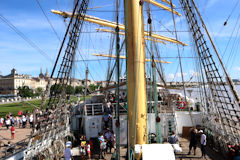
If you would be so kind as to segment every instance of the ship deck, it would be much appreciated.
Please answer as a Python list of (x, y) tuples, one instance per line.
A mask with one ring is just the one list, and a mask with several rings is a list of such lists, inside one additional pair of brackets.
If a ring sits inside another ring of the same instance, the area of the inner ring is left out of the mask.
[[(15, 139), (13, 140), (11, 140), (10, 134), (10, 130), (6, 130), (5, 128), (1, 128), (0, 130), (0, 134), (2, 138), (3, 136), (3, 140), (2, 142), (6, 145), (9, 140), (11, 143), (12, 144), (21, 141), (25, 139), (30, 135), (31, 129), (29, 128), (23, 128), (25, 129), (20, 128), (16, 128), (16, 132)], [(193, 150), (191, 155), (187, 155), (188, 151), (189, 142), (188, 139), (180, 137), (179, 139), (179, 143), (182, 148), (183, 151), (180, 153), (176, 154), (176, 160), (191, 160), (200, 159), (204, 159), (206, 158), (201, 158), (201, 151), (199, 147), (197, 147), (196, 151), (196, 155), (193, 155)], [(207, 153), (206, 160), (224, 160), (224, 158), (222, 154), (212, 150), (213, 149), (207, 148)], [(125, 160), (126, 158), (126, 156), (127, 148), (126, 148), (122, 146), (121, 149), (121, 160)], [(77, 159), (81, 159), (81, 157), (79, 155), (79, 147), (74, 147), (73, 150), (75, 154), (75, 160)], [(1, 153), (0, 157), (4, 156), (6, 154), (2, 151), (5, 150), (6, 148), (7, 147), (3, 147), (3, 143), (0, 148)], [(112, 154), (107, 153), (109, 154), (104, 155), (104, 159), (109, 160), (111, 159)], [(92, 159), (99, 159), (98, 155), (92, 155)], [(113, 148), (112, 151), (113, 153)]]
[[(193, 151), (192, 149), (192, 154), (188, 155), (189, 147), (189, 143), (188, 139), (180, 137), (179, 139), (179, 143), (183, 151), (181, 153), (175, 154), (176, 160), (212, 160), (225, 160), (222, 154), (220, 153), (218, 153), (207, 147), (206, 150), (206, 154), (207, 152), (206, 158), (202, 157), (201, 156), (201, 151), (199, 147), (199, 145), (196, 150), (196, 155), (193, 155)], [(126, 156), (127, 148), (126, 148), (122, 146), (120, 150), (121, 150), (120, 160), (126, 160)], [(74, 159), (75, 160), (80, 160), (81, 158), (81, 156), (79, 156), (79, 152), (78, 147), (74, 147), (76, 148), (73, 148), (75, 154)], [(113, 154), (107, 153), (109, 154), (104, 155), (104, 159), (106, 160), (110, 160), (112, 155)], [(99, 159), (98, 157), (100, 156), (96, 155), (92, 155), (92, 159)], [(113, 149), (112, 150), (113, 152)]]
[(222, 154), (215, 151), (207, 147), (206, 150), (206, 158), (202, 158), (201, 155), (201, 150), (199, 146), (197, 147), (196, 151), (196, 155), (193, 155), (193, 150), (192, 148), (192, 153), (189, 155), (187, 155), (189, 150), (189, 140), (185, 138), (180, 137), (179, 140), (180, 145), (182, 149), (182, 152), (178, 154), (176, 154), (176, 160), (194, 160), (198, 159), (211, 160), (224, 160), (224, 158)]

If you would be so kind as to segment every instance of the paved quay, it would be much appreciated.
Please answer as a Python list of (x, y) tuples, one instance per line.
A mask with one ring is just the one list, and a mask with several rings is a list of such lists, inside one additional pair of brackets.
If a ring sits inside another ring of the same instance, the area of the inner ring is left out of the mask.
[[(30, 136), (32, 128), (31, 130), (28, 125), (28, 128), (21, 128), (15, 127), (15, 137), (12, 141), (11, 136), (11, 134), (10, 127), (7, 131), (5, 127), (0, 128), (0, 135), (1, 139), (0, 148), (0, 158), (6, 154), (9, 154), (9, 151), (8, 153), (4, 152), (9, 148), (7, 145), (9, 141), (11, 145), (16, 144), (18, 141), (18, 145), (14, 148), (17, 150), (18, 149), (26, 146), (29, 139), (27, 138)], [(22, 141), (24, 140), (26, 140), (27, 141)], [(20, 143), (21, 140), (22, 142)]]

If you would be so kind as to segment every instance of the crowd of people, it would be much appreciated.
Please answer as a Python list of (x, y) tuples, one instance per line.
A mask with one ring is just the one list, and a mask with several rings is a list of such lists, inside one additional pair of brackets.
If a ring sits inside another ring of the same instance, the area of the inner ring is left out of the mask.
[[(214, 146), (213, 136), (210, 134), (205, 134), (203, 131), (203, 130), (198, 131), (198, 130), (194, 128), (194, 129), (191, 130), (190, 135), (189, 153), (190, 154), (192, 147), (194, 150), (194, 156), (196, 153), (196, 147), (199, 140), (200, 144), (200, 145), (202, 153), (202, 157), (206, 157), (206, 152), (207, 140), (209, 145), (210, 146)], [(226, 158), (230, 160), (240, 160), (240, 145), (238, 144), (233, 145), (229, 144), (228, 147), (227, 156)]]
[(196, 154), (196, 148), (199, 140), (200, 143), (200, 146), (202, 154), (202, 156), (200, 156), (206, 158), (206, 149), (207, 141), (207, 137), (204, 133), (203, 130), (199, 130), (199, 132), (196, 128), (192, 128), (194, 129), (191, 129), (190, 133), (190, 137), (189, 150), (188, 155), (192, 154), (191, 153), (192, 148), (193, 148), (194, 154), (195, 156)]
[(234, 145), (228, 145), (228, 156), (229, 160), (240, 160), (240, 145), (238, 144)]
[(29, 123), (29, 127), (32, 128), (33, 126), (33, 114), (31, 114), (28, 112), (27, 112), (23, 114), (22, 111), (19, 111), (17, 116), (13, 116), (13, 114), (12, 113), (8, 113), (5, 117), (0, 117), (0, 128), (4, 127), (5, 126), (7, 130), (11, 127), (14, 126), (18, 126), (18, 128), (26, 128), (28, 123)]
[(107, 153), (111, 153), (112, 152), (112, 148), (116, 149), (114, 148), (116, 148), (115, 143), (116, 145), (116, 137), (113, 131), (108, 128), (107, 128), (104, 134), (99, 133), (98, 139), (100, 150), (100, 158), (103, 158)]
[[(108, 100), (108, 102), (115, 103), (117, 102), (117, 95), (112, 93), (109, 93), (107, 98)], [(120, 103), (125, 102), (127, 102), (127, 96), (125, 92), (122, 92), (119, 96), (119, 101)]]
[(20, 128), (26, 128), (28, 125), (29, 122), (29, 128), (32, 128), (33, 126), (33, 114), (30, 114), (28, 111), (23, 114), (23, 112), (21, 111), (19, 111), (17, 116), (15, 116), (11, 113), (9, 113), (4, 117), (0, 117), (0, 129), (5, 129), (2, 127), (6, 127), (6, 130), (10, 130), (11, 138), (13, 141), (15, 137), (15, 127)]
[[(190, 131), (190, 137), (189, 150), (188, 155), (190, 155), (193, 148), (193, 154), (196, 155), (196, 149), (198, 144), (200, 144), (201, 153), (202, 155), (200, 156), (206, 158), (206, 149), (207, 141), (207, 137), (204, 133), (203, 130), (199, 130), (199, 132), (196, 128), (192, 128)], [(172, 135), (168, 138), (168, 142), (171, 144), (175, 144), (179, 142), (178, 136), (176, 135), (174, 131), (172, 131)]]
[(85, 136), (81, 136), (80, 141), (80, 150), (81, 158), (84, 159), (85, 159), (86, 155), (88, 158), (89, 159), (91, 159), (91, 151), (93, 148), (93, 146), (92, 141), (87, 141)]
[[(80, 145), (79, 147), (81, 159), (91, 159), (91, 155), (93, 150), (95, 150), (95, 155), (97, 150), (99, 155), (98, 157), (103, 160), (107, 153), (112, 153), (112, 149), (116, 149), (115, 142), (116, 144), (116, 138), (114, 132), (108, 128), (107, 128), (103, 134), (102, 133), (98, 133), (98, 140), (97, 145), (95, 144), (94, 146), (93, 141), (91, 138), (88, 142), (86, 139), (86, 136), (82, 135), (80, 138)], [(68, 160), (72, 160), (73, 158), (73, 154), (71, 148), (71, 142), (69, 141), (67, 142), (66, 143), (66, 148), (64, 153), (65, 155), (65, 159)], [(93, 148), (96, 147), (98, 148)]]
[(104, 106), (104, 112), (102, 118), (103, 125), (103, 129), (106, 129), (110, 127), (110, 125), (109, 127), (112, 118), (113, 108), (113, 107), (112, 103), (116, 103), (115, 100), (115, 96), (113, 95), (109, 95), (108, 99), (106, 99), (106, 102)]

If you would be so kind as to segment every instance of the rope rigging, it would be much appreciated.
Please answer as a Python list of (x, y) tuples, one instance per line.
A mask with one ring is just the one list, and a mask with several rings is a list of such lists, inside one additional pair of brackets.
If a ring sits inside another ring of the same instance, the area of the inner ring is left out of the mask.
[(119, 112), (120, 104), (120, 60), (119, 58), (121, 50), (120, 45), (119, 27), (119, 6), (120, 1), (118, 0), (116, 0), (116, 10), (117, 8), (116, 17), (116, 23), (117, 23), (115, 31), (116, 31), (116, 64), (116, 79), (117, 83), (116, 94), (117, 99), (116, 114), (116, 147), (116, 159), (119, 160), (120, 160), (120, 110)]
[[(237, 124), (239, 121), (239, 115), (238, 106), (239, 100), (238, 96), (230, 79), (224, 67), (217, 51), (198, 10), (193, 0), (191, 0), (192, 8), (190, 2), (185, 0), (180, 0), (181, 4), (191, 31), (192, 31), (194, 41), (198, 53), (201, 58), (202, 65), (204, 69), (206, 78), (211, 92), (211, 98), (213, 103), (208, 101), (209, 105), (206, 107), (211, 107), (216, 115), (214, 115), (216, 123), (218, 123), (221, 131), (217, 133), (221, 135), (222, 141), (229, 142), (229, 141), (234, 142), (239, 142), (239, 125)], [(221, 64), (221, 68), (216, 67), (216, 63), (213, 59), (213, 57), (202, 32), (199, 24), (197, 20), (199, 18), (205, 31), (206, 31), (207, 35), (216, 54), (218, 62)], [(227, 90), (226, 86), (219, 71), (222, 68), (223, 73), (227, 76), (226, 77), (233, 95), (237, 103), (235, 103), (230, 96), (230, 94)]]
[[(64, 149), (64, 137), (70, 135), (68, 126), (71, 109), (71, 105), (69, 105), (69, 98), (66, 94), (66, 87), (71, 83), (76, 71), (74, 66), (76, 62), (83, 61), (87, 68), (87, 61), (96, 61), (94, 60), (87, 60), (83, 58), (78, 49), (78, 44), (83, 24), (84, 16), (88, 6), (89, 0), (82, 0), (82, 4), (78, 0), (75, 4), (74, 10), (59, 51), (51, 76), (55, 81), (52, 89), (50, 89), (50, 80), (46, 90), (45, 97), (49, 95), (49, 99), (47, 109), (43, 110), (46, 98), (43, 101), (41, 110), (43, 114), (36, 112), (36, 123), (41, 122), (41, 130), (36, 133), (32, 132), (31, 138), (27, 149), (25, 153), (26, 159), (30, 159), (37, 155), (52, 159), (57, 158)], [(196, 65), (196, 69), (199, 73), (198, 79), (200, 98), (203, 104), (203, 114), (206, 119), (209, 116), (210, 121), (205, 121), (205, 126), (215, 123), (217, 127), (209, 126), (208, 130), (212, 130), (216, 133), (223, 129), (223, 137), (236, 138), (239, 143), (239, 124), (234, 124), (239, 122), (239, 111), (235, 108), (232, 100), (227, 91), (223, 81), (221, 77), (207, 45), (204, 39), (200, 28), (192, 15), (196, 15), (189, 8), (185, 14), (187, 18), (190, 30), (194, 32), (193, 38), (196, 48), (196, 56), (187, 58), (194, 58)], [(147, 65), (150, 76), (151, 87), (147, 96), (149, 101), (154, 100), (154, 110), (156, 122), (156, 134), (158, 143), (162, 142), (161, 124), (159, 114), (161, 111), (160, 104), (158, 107), (157, 88), (156, 82), (157, 80), (157, 72), (166, 87), (166, 82), (163, 68), (161, 62), (157, 67), (156, 58), (162, 59), (161, 55), (156, 44), (149, 40), (150, 44), (146, 43), (146, 48), (151, 58), (151, 64)], [(109, 83), (113, 76), (114, 71), (116, 71), (116, 77), (117, 85), (116, 92), (117, 101), (116, 122), (120, 125), (119, 112), (119, 93), (121, 70), (120, 53), (125, 44), (125, 39), (120, 46), (119, 25), (119, 0), (116, 0), (116, 30), (116, 35), (111, 37), (109, 54), (112, 55), (115, 48), (116, 59), (112, 60), (112, 58), (104, 59), (108, 61), (107, 81)], [(184, 81), (184, 73), (182, 67), (182, 59), (179, 46), (177, 43), (178, 56), (173, 58), (177, 58), (179, 62), (185, 100), (184, 105), (187, 101), (185, 85), (193, 79), (193, 74), (188, 82)], [(151, 9), (149, 3), (147, 12), (148, 16), (147, 30), (151, 39), (153, 39), (152, 35), (153, 31)], [(117, 151), (117, 159), (120, 159), (120, 126), (117, 125)], [(137, 115), (138, 110), (137, 103), (139, 103), (138, 98), (134, 92), (133, 114), (134, 120)], [(174, 17), (172, 0), (170, 1), (174, 26), (174, 31), (167, 30), (176, 36), (176, 40), (178, 40), (175, 18)], [(131, 121), (133, 127), (129, 129), (136, 134), (137, 130), (136, 121)], [(54, 29), (46, 15), (38, 0), (36, 0), (43, 13), (49, 22), (53, 30)], [(134, 82), (138, 81), (139, 73), (134, 71)], [(187, 7), (186, 0), (179, 0), (182, 4), (182, 8)], [(55, 74), (56, 69), (62, 55), (62, 62), (61, 60), (58, 72)], [(79, 53), (81, 60), (76, 60), (76, 51)], [(193, 118), (189, 109), (189, 114), (194, 127)], [(64, 55), (61, 54), (64, 47), (66, 47)], [(136, 135), (133, 137), (129, 137), (134, 139), (134, 143), (136, 143)], [(151, 103), (147, 108), (152, 110)], [(175, 114), (175, 109), (173, 108), (172, 114)], [(147, 77), (145, 69), (144, 70), (145, 78)], [(64, 44), (68, 38), (68, 44)], [(149, 135), (145, 138), (150, 140)], [(85, 74), (88, 75), (88, 68)], [(211, 95), (206, 92), (211, 91)], [(232, 116), (232, 111), (236, 114)], [(231, 137), (227, 134), (232, 133)], [(99, 59), (95, 60), (100, 63)], [(57, 75), (55, 79), (53, 75)], [(128, 71), (125, 76), (128, 76)], [(188, 16), (191, 14), (192, 18)], [(238, 121), (235, 120), (237, 116)], [(132, 54), (127, 52), (126, 54)]]
[(16, 33), (33, 48), (44, 57), (49, 61), (52, 62), (54, 61), (49, 57), (47, 53), (45, 52), (30, 39), (22, 32), (13, 24), (7, 19), (2, 15), (0, 13), (0, 19), (5, 23)]
[[(161, 118), (159, 117), (160, 109), (158, 106), (158, 98), (156, 80), (156, 63), (154, 61), (153, 43), (153, 42), (154, 41), (150, 41), (150, 53), (149, 51), (151, 58), (152, 56), (151, 61), (152, 77), (152, 81), (151, 86), (152, 90), (150, 90), (150, 92), (151, 94), (153, 89), (154, 110), (156, 122), (155, 123), (155, 127), (156, 139), (157, 143), (162, 143), (162, 131), (160, 121), (158, 121), (156, 120)], [(151, 10), (149, 2), (148, 4), (148, 9), (147, 13), (148, 17), (147, 23), (148, 21), (149, 35), (152, 40), (152, 23)], [(152, 101), (152, 95), (149, 100)], [(150, 102), (150, 107), (152, 107), (152, 105)], [(164, 79), (163, 80), (164, 82)]]
[(39, 6), (41, 10), (48, 22), (51, 27), (51, 28), (56, 36), (61, 43), (61, 40), (55, 29), (53, 25), (49, 19), (43, 8), (38, 0), (35, 0), (38, 5)]
[(224, 23), (223, 25), (226, 26), (228, 22), (228, 21), (232, 15), (234, 11), (237, 7), (239, 3), (239, 1), (237, 1), (230, 13), (228, 17)]
[[(66, 39), (69, 39), (68, 43), (66, 46), (61, 65), (56, 77), (54, 87), (50, 91), (50, 96), (48, 104), (46, 110), (43, 110), (43, 114), (37, 113), (36, 112), (37, 116), (34, 123), (40, 124), (41, 129), (36, 133), (32, 132), (30, 141), (26, 150), (24, 153), (24, 159), (30, 159), (36, 157), (39, 153), (51, 156), (51, 159), (58, 158), (59, 155), (52, 154), (52, 152), (56, 153), (63, 152), (63, 150), (59, 151), (61, 148), (55, 147), (58, 145), (51, 145), (57, 143), (63, 143), (64, 138), (71, 135), (70, 133), (69, 120), (71, 108), (72, 106), (68, 104), (70, 98), (66, 96), (66, 87), (70, 82), (70, 78), (72, 74), (72, 68), (76, 53), (76, 50), (78, 46), (78, 41), (80, 36), (83, 23), (84, 16), (86, 12), (88, 5), (89, 0), (82, 0), (82, 2), (77, 1), (70, 21), (63, 41), (51, 75), (51, 78), (53, 78), (54, 72), (57, 64)], [(73, 18), (75, 13), (76, 18)], [(49, 88), (45, 89), (49, 91)]]
[[(180, 49), (178, 44), (176, 44), (177, 46), (178, 55), (179, 59), (179, 64), (181, 73), (181, 77), (183, 86), (184, 96), (185, 102), (186, 104), (188, 108), (188, 103), (186, 103), (187, 102), (186, 91), (185, 86), (184, 75), (182, 67), (182, 63), (180, 53)], [(176, 39), (178, 40), (177, 30), (176, 27), (175, 16), (173, 12), (173, 7), (172, 0), (170, 0), (172, 13), (172, 17), (174, 26), (175, 34)], [(194, 123), (190, 108), (189, 106), (189, 113), (192, 125), (193, 127), (194, 125)]]

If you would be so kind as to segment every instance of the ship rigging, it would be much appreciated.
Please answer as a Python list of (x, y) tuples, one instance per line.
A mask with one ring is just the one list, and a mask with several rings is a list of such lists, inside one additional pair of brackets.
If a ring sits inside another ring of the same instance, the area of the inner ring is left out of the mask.
[[(176, 27), (176, 16), (181, 16), (171, 1), (164, 0), (160, 3), (152, 0), (128, 0), (121, 4), (124, 9), (124, 24), (120, 23), (120, 0), (116, 0), (116, 21), (112, 22), (94, 16), (90, 16), (86, 13), (89, 8), (89, 0), (76, 0), (72, 13), (58, 10), (52, 10), (51, 12), (70, 19), (52, 71), (51, 78), (55, 80), (54, 90), (50, 90), (50, 82), (46, 89), (41, 108), (49, 117), (44, 119), (44, 115), (35, 114), (35, 124), (41, 120), (42, 130), (38, 132), (33, 131), (29, 140), (27, 148), (24, 149), (24, 159), (41, 158), (59, 159), (64, 149), (65, 137), (73, 137), (70, 127), (70, 120), (73, 115), (75, 106), (69, 103), (69, 97), (65, 94), (66, 86), (70, 84), (76, 61), (80, 41), (85, 22), (94, 23), (103, 26), (108, 27), (108, 29), (96, 29), (100, 32), (109, 32), (113, 35), (111, 47), (109, 54), (103, 54), (95, 53), (95, 56), (109, 57), (107, 77), (108, 83), (107, 87), (111, 87), (110, 82), (113, 77), (113, 72), (116, 71), (115, 86), (114, 85), (116, 98), (114, 123), (112, 122), (114, 126), (116, 134), (116, 159), (120, 159), (121, 127), (121, 118), (120, 111), (122, 107), (120, 104), (120, 89), (123, 85), (120, 81), (120, 77), (124, 75), (126, 76), (125, 88), (127, 96), (127, 132), (128, 158), (133, 159), (142, 159), (144, 152), (144, 148), (149, 147), (145, 144), (151, 143), (151, 127), (154, 126), (157, 143), (161, 144), (168, 135), (164, 135), (164, 123), (174, 123), (175, 127), (167, 130), (177, 130), (177, 121), (173, 97), (168, 97), (168, 103), (165, 107), (159, 107), (163, 103), (158, 101), (158, 94), (160, 94), (158, 88), (157, 80), (161, 80), (163, 90), (167, 90), (166, 80), (164, 71), (163, 64), (170, 65), (172, 63), (162, 60), (158, 45), (176, 45), (178, 54), (180, 74), (182, 82), (182, 89), (184, 93), (182, 104), (177, 104), (180, 110), (186, 107), (192, 126), (196, 125), (186, 92), (186, 84), (185, 80), (180, 52), (180, 48), (188, 45), (179, 39)], [(195, 50), (195, 55), (198, 68), (199, 90), (201, 101), (202, 126), (210, 133), (214, 136), (214, 140), (219, 143), (220, 147), (226, 150), (229, 142), (236, 144), (240, 144), (240, 107), (239, 109), (240, 100), (238, 94), (232, 81), (225, 68), (220, 56), (197, 7), (194, 0), (179, 0), (183, 14), (187, 21), (187, 25), (190, 32)], [(173, 37), (167, 37), (153, 32), (153, 18), (151, 5), (158, 7), (171, 14), (174, 26)], [(81, 117), (88, 116), (88, 105), (85, 101), (81, 106), (83, 110)], [(42, 109), (48, 98), (47, 109)], [(147, 12), (145, 14), (143, 8), (146, 3)], [(89, 72), (87, 68), (86, 75), (87, 82)], [(82, 120), (80, 125), (83, 129), (84, 122)], [(85, 88), (85, 96), (87, 91), (87, 85)], [(94, 109), (92, 109), (92, 115), (94, 115)], [(163, 113), (170, 110), (168, 114)], [(143, 24), (146, 18), (147, 23)], [(108, 92), (104, 92), (106, 97)], [(115, 30), (109, 30), (110, 27)], [(149, 75), (150, 79), (146, 79)], [(53, 92), (59, 90), (61, 92)]]

